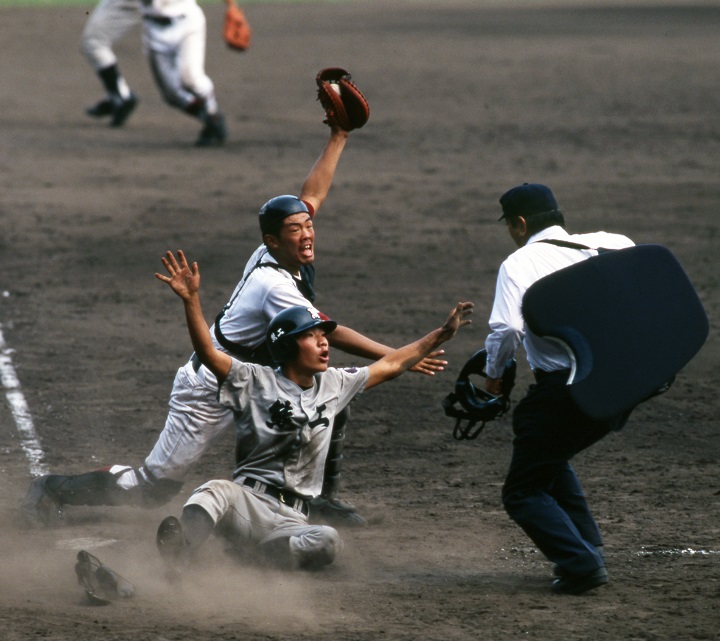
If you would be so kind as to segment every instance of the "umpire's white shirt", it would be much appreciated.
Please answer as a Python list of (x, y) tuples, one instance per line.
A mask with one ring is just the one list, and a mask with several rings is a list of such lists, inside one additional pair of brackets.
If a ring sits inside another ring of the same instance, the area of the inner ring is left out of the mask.
[[(502, 378), (505, 362), (514, 356), (515, 351), (522, 340), (530, 367), (534, 370), (553, 371), (572, 367), (570, 358), (564, 348), (554, 341), (536, 336), (526, 328), (521, 309), (523, 296), (531, 285), (544, 276), (598, 254), (596, 248), (619, 249), (635, 245), (627, 236), (602, 232), (570, 235), (561, 226), (552, 226), (533, 235), (525, 245), (513, 253), (502, 263), (498, 275), (494, 303), (489, 322), (491, 332), (486, 340), (487, 359), (486, 372), (490, 378)], [(593, 249), (586, 250), (560, 247), (539, 240), (555, 239), (584, 245)]]

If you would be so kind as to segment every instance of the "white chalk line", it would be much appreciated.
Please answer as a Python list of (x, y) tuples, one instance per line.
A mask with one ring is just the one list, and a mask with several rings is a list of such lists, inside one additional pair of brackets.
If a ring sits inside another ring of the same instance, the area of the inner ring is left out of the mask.
[(90, 549), (97, 549), (97, 548), (110, 546), (118, 543), (118, 539), (107, 539), (96, 537), (82, 537), (78, 538), (59, 540), (54, 544), (57, 549), (77, 550)]
[(40, 440), (35, 430), (32, 418), (13, 364), (11, 355), (15, 351), (7, 346), (2, 331), (2, 326), (0, 323), (0, 381), (5, 392), (20, 438), (20, 444), (28, 459), (30, 466), (30, 471), (33, 477), (49, 473), (43, 461), (45, 457)]

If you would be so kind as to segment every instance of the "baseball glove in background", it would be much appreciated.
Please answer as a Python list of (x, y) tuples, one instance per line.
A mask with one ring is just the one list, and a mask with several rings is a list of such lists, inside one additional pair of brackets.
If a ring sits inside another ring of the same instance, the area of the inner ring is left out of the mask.
[(248, 22), (243, 11), (237, 5), (234, 0), (226, 0), (226, 9), (223, 27), (222, 37), (229, 48), (240, 51), (246, 50), (250, 45), (252, 33)]
[(318, 98), (325, 111), (326, 118), (324, 122), (330, 126), (336, 126), (348, 132), (362, 127), (368, 121), (370, 111), (368, 102), (362, 93), (352, 81), (349, 72), (341, 68), (327, 68), (320, 71), (317, 75), (316, 80), (318, 87)]

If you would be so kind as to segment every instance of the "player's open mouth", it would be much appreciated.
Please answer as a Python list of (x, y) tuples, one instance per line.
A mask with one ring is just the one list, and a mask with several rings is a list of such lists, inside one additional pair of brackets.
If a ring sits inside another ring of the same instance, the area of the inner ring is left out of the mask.
[(301, 247), (301, 253), (306, 256), (312, 256), (313, 252), (313, 250), (312, 245), (308, 244)]

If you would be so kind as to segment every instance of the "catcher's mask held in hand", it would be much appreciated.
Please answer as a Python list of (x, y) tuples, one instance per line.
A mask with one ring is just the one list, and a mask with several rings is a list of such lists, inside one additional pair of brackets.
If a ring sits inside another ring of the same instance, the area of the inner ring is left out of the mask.
[[(514, 385), (516, 374), (516, 361), (512, 358), (506, 363), (502, 377), (502, 394), (498, 396), (493, 395), (475, 386), (470, 379), (470, 375), (478, 375), (487, 378), (485, 368), (487, 357), (486, 349), (481, 349), (472, 356), (464, 365), (456, 381), (455, 390), (443, 400), (442, 405), (446, 415), (457, 420), (452, 436), (457, 440), (468, 440), (476, 438), (488, 422), (503, 415), (510, 408), (510, 393)], [(461, 426), (464, 420), (468, 421), (467, 425)], [(474, 429), (477, 423), (481, 423), (478, 428)], [(458, 402), (460, 407), (455, 407)]]

